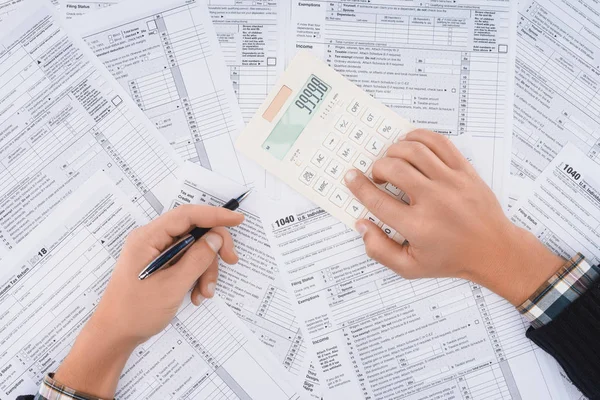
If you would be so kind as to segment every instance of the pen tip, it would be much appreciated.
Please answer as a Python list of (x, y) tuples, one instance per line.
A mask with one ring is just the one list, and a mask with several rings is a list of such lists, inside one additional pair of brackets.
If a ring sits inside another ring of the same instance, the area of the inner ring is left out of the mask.
[(236, 200), (239, 204), (240, 203), (252, 192), (252, 189), (250, 189), (244, 193), (237, 198)]

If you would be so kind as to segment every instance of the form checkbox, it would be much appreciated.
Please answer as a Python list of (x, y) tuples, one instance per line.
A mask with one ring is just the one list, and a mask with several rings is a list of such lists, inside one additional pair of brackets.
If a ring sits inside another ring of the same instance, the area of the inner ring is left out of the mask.
[(498, 52), (501, 53), (507, 53), (508, 51), (508, 45), (502, 44), (498, 46)]
[(117, 106), (121, 104), (122, 102), (122, 98), (119, 96), (117, 96), (112, 99), (112, 101), (113, 105)]
[(277, 65), (277, 61), (276, 57), (268, 57), (267, 60), (267, 65), (270, 66), (275, 66)]
[(149, 31), (152, 31), (157, 29), (157, 25), (155, 21), (153, 20), (149, 21), (147, 21), (147, 26)]

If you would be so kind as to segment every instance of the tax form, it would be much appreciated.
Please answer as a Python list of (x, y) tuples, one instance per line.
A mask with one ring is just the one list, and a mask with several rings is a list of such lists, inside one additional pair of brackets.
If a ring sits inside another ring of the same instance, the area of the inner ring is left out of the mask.
[[(232, 145), (243, 125), (243, 120), (227, 74), (220, 47), (206, 5), (202, 2), (179, 0), (164, 1), (156, 0), (135, 0), (84, 15), (72, 21), (92, 50), (171, 144), (182, 159), (194, 162), (242, 184), (250, 184), (252, 177), (244, 177), (244, 172), (260, 169), (249, 165), (244, 169)], [(67, 2), (62, 9), (67, 10), (73, 6)]]
[(512, 177), (510, 198), (513, 203), (517, 199), (556, 156), (568, 141), (582, 150), (584, 154), (595, 162), (600, 164), (600, 12), (597, 1), (587, 0), (560, 0), (534, 1), (528, 0), (521, 2), (518, 26), (518, 50), (516, 66), (516, 81), (514, 111), (515, 117), (511, 172)]
[(278, 19), (283, 18), (283, 10), (285, 2), (270, 0), (271, 1), (208, 0), (209, 8), (218, 38), (225, 57), (228, 71), (245, 122), (249, 121), (262, 103), (284, 68), (283, 45), (280, 41), (281, 34), (278, 29)]
[[(585, 155), (585, 153), (573, 143), (567, 143), (538, 177), (513, 208), (511, 219), (514, 223), (530, 231), (552, 251), (566, 259), (570, 258), (581, 252), (591, 265), (598, 265), (600, 261), (600, 165)], [(572, 394), (571, 398), (579, 398), (582, 394), (569, 382), (564, 384)], [(558, 374), (565, 377), (564, 371), (556, 366)], [(549, 365), (557, 365), (554, 361)]]
[(67, 197), (92, 174), (99, 170), (105, 171), (133, 203), (147, 216), (154, 217), (163, 211), (163, 194), (175, 177), (174, 173), (180, 163), (179, 158), (168, 144), (80, 39), (61, 26), (51, 3), (29, 0), (11, 19), (2, 23), (2, 28), (6, 33), (0, 39), (0, 258), (21, 241), (46, 217), (57, 204)]
[(569, 259), (578, 253), (582, 253), (590, 264), (596, 265), (600, 264), (600, 166), (588, 157), (572, 143), (567, 143), (515, 206), (511, 218), (514, 223), (530, 231), (551, 250), (564, 258)]
[[(0, 340), (3, 350), (0, 356), (0, 398), (14, 398), (19, 395), (36, 393), (45, 373), (55, 371), (68, 352), (78, 333), (95, 308), (107, 283), (126, 236), (132, 229), (146, 221), (105, 175), (95, 176), (65, 201), (10, 255), (9, 263), (0, 282)], [(261, 345), (220, 299), (207, 300), (199, 307), (192, 306), (188, 295), (176, 316), (165, 330), (135, 349), (121, 376), (116, 395), (120, 399), (165, 399), (169, 398), (204, 399), (264, 399), (267, 392), (270, 399), (300, 399), (287, 384), (284, 370), (262, 350)]]
[[(25, 0), (9, 0), (7, 1), (0, 1), (0, 23), (5, 19), (7, 18), (9, 14), (13, 13), (24, 1)], [(0, 30), (0, 36), (2, 35), (3, 31), (4, 30)]]
[(466, 136), (471, 144), (476, 168), (502, 201), (505, 197), (509, 175), (512, 122), (513, 77), (515, 50), (516, 1), (492, 0), (438, 2), (378, 0), (358, 2), (312, 0), (290, 2), (291, 23), (289, 27), (286, 57), (291, 57), (300, 49), (309, 49), (350, 80), (417, 126), (430, 129), (451, 137)]
[(380, 399), (538, 399), (567, 398), (563, 381), (558, 378), (556, 364), (547, 363), (548, 357), (524, 336), (527, 324), (512, 305), (479, 285), (458, 279), (430, 279), (406, 280), (366, 256), (362, 238), (319, 208), (284, 208), (274, 203), (264, 205), (263, 222), (279, 267), (309, 346), (317, 356), (317, 369), (325, 398)]
[[(241, 205), (239, 211), (245, 214), (246, 220), (241, 226), (230, 229), (240, 260), (237, 265), (231, 266), (221, 262), (219, 268), (219, 276), (216, 292), (286, 369), (296, 382), (302, 382), (307, 391), (313, 392), (314, 378), (314, 371), (310, 374), (311, 378), (308, 382), (304, 382), (309, 370), (309, 366), (304, 338), (288, 296), (279, 279), (278, 270), (257, 211), (261, 208), (262, 198), (258, 193), (252, 193)], [(245, 188), (233, 182), (228, 182), (219, 176), (194, 164), (186, 163), (181, 173), (182, 181), (181, 186), (174, 196), (169, 208), (174, 208), (183, 204), (202, 204), (214, 206), (221, 206), (231, 198), (239, 196)]]

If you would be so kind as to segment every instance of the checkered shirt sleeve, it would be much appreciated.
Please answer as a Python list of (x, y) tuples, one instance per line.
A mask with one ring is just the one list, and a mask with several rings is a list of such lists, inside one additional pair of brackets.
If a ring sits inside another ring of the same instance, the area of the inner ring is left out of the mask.
[(600, 271), (598, 267), (589, 265), (582, 254), (578, 254), (567, 262), (535, 292), (521, 305), (517, 308), (525, 318), (529, 320), (533, 328), (539, 328), (547, 324), (557, 317), (561, 312), (578, 298), (597, 280), (600, 275)]
[(37, 394), (34, 399), (37, 400), (102, 400), (102, 399), (71, 389), (54, 380), (54, 374), (51, 373), (46, 375)]

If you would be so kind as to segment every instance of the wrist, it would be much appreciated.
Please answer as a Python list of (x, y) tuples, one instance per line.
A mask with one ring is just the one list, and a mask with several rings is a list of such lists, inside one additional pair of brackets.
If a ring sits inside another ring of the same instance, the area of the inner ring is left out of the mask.
[(507, 300), (515, 306), (519, 306), (528, 298), (565, 263), (564, 259), (556, 255), (547, 248), (531, 233), (514, 225), (510, 224), (506, 229), (503, 242), (496, 245), (497, 253), (489, 259), (488, 267), (480, 269), (481, 273), (476, 276), (472, 280), (485, 286)]
[(101, 398), (113, 398), (122, 371), (129, 357), (137, 345), (135, 341), (117, 336), (95, 313), (79, 334), (73, 347), (55, 374), (55, 379), (62, 384), (73, 389), (91, 394)]

